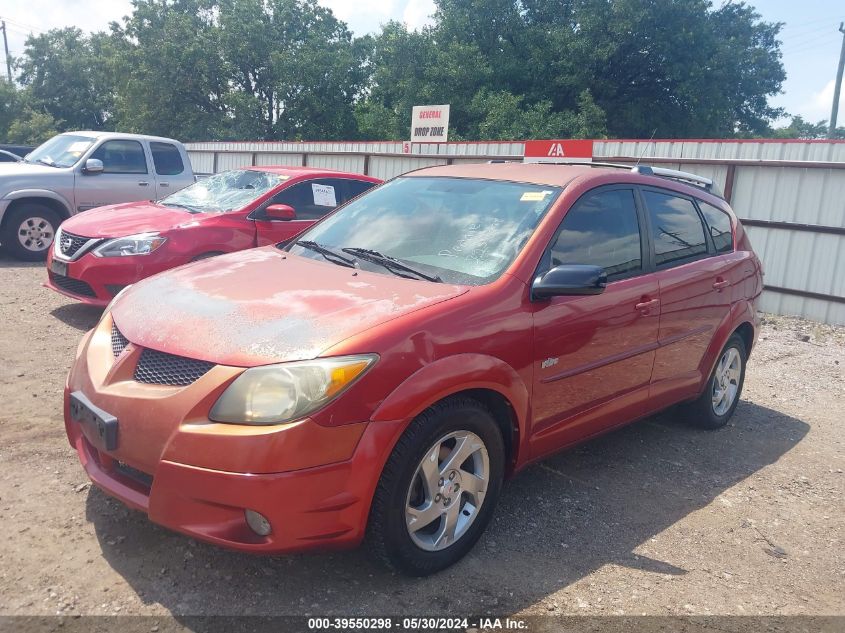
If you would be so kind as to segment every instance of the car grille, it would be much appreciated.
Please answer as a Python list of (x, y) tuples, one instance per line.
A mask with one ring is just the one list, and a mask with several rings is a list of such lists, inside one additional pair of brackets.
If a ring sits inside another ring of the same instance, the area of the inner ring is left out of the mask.
[(84, 246), (91, 238), (79, 236), (64, 231), (60, 231), (58, 238), (59, 242), (59, 248), (62, 255), (68, 258), (72, 258), (82, 246)]
[(53, 273), (50, 273), (54, 284), (66, 291), (80, 296), (91, 297), (96, 297), (96, 294), (89, 284), (81, 280)]
[(139, 382), (153, 384), (176, 386), (185, 386), (191, 384), (208, 372), (215, 365), (212, 363), (178, 356), (150, 349), (143, 349), (134, 373), (134, 379)]
[(113, 355), (117, 357), (121, 354), (129, 343), (128, 339), (122, 334), (113, 322), (111, 333), (111, 343)]

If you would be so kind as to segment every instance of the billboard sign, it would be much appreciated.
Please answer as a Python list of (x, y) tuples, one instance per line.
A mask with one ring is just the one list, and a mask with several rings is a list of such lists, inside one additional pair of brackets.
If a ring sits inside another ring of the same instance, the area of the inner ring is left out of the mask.
[(412, 110), (411, 143), (423, 142), (436, 143), (445, 143), (448, 139), (450, 105), (446, 105), (414, 106)]

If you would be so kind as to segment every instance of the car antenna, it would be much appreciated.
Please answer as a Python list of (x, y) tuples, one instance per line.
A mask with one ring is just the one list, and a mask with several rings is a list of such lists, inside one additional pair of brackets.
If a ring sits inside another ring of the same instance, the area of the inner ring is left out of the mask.
[(640, 155), (634, 167), (635, 170), (639, 165), (647, 149), (648, 144), (654, 139), (656, 133), (656, 129), (655, 127), (650, 138)]

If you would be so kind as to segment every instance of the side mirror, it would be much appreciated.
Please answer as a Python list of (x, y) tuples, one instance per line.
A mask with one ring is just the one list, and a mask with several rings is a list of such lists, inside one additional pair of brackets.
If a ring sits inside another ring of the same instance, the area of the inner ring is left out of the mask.
[(602, 268), (591, 265), (567, 264), (555, 267), (536, 278), (533, 282), (531, 292), (532, 300), (543, 300), (558, 296), (581, 295), (595, 295), (600, 294), (605, 290), (607, 282), (607, 276)]
[(295, 220), (297, 216), (294, 208), (289, 205), (281, 204), (272, 204), (267, 207), (265, 211), (266, 217), (273, 220)]
[(98, 159), (90, 158), (86, 160), (82, 172), (88, 175), (93, 175), (102, 173), (104, 170), (104, 166), (102, 161)]

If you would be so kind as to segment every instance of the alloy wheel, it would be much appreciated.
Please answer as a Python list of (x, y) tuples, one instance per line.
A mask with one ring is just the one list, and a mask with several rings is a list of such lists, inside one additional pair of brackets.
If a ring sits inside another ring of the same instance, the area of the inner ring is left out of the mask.
[(456, 431), (443, 436), (428, 449), (419, 464), (411, 481), (406, 500), (406, 524), (409, 535), (417, 546), (427, 551), (440, 551), (454, 544), (464, 535), (475, 520), (483, 503), (490, 477), (490, 465), (488, 452), (483, 440), (477, 434), (467, 431)]
[(738, 394), (742, 360), (739, 351), (734, 347), (729, 347), (722, 356), (716, 368), (714, 375), (711, 401), (714, 413), (718, 416), (722, 416), (731, 408)]

